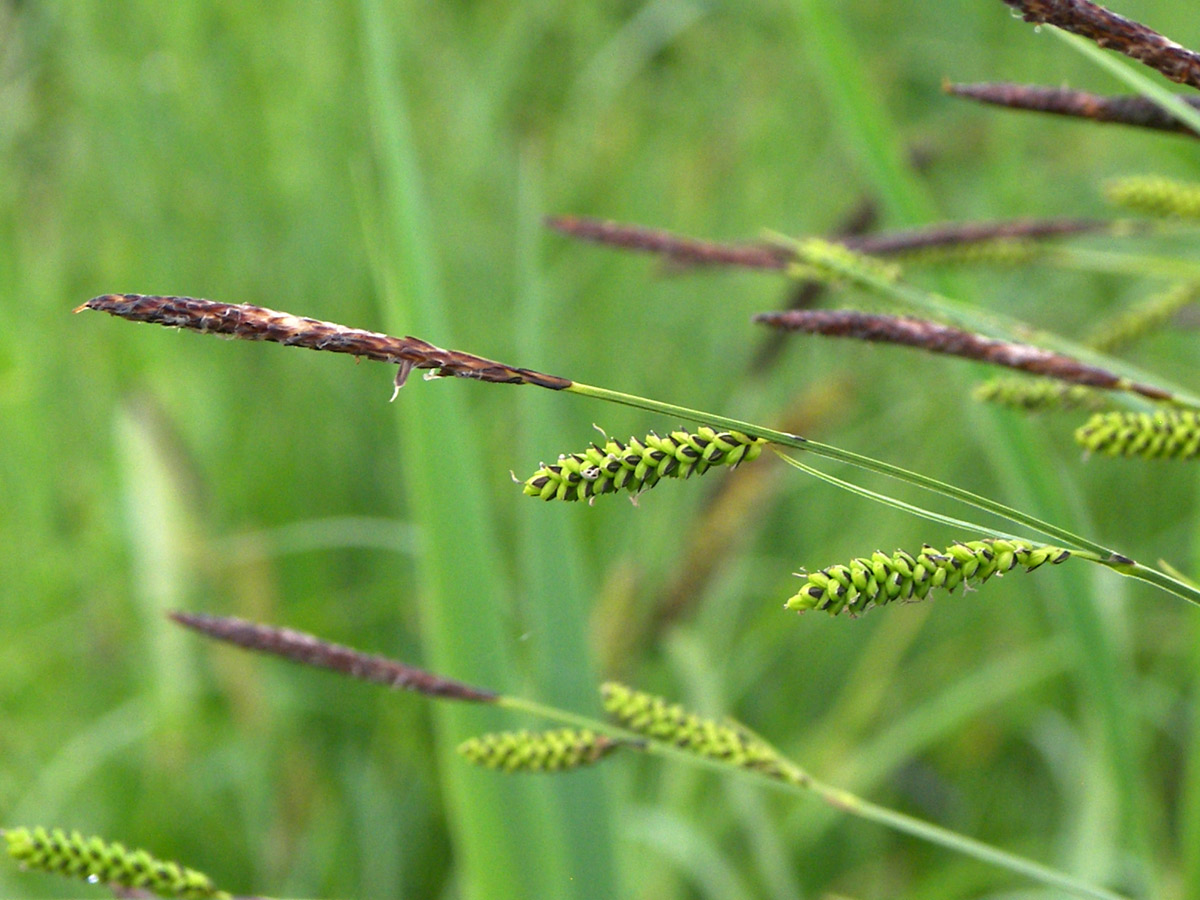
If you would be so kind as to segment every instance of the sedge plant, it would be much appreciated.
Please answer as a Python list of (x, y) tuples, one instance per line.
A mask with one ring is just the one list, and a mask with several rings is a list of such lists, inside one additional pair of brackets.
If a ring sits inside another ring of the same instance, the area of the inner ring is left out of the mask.
[[(1022, 373), (982, 385), (975, 395), (1025, 409), (1086, 408), (1095, 413), (1075, 434), (1079, 444), (1094, 453), (1180, 460), (1200, 456), (1200, 395), (1113, 356), (1116, 351), (1168, 322), (1200, 294), (1200, 267), (1186, 261), (1108, 254), (1044, 242), (1064, 235), (1128, 231), (1128, 223), (1061, 222), (906, 234), (898, 242), (769, 239), (733, 248), (682, 240), (659, 231), (598, 225), (572, 216), (551, 223), (567, 234), (657, 254), (684, 266), (736, 265), (776, 271), (783, 277), (870, 293), (899, 314), (843, 310), (794, 310), (760, 315), (758, 322), (788, 331), (886, 343), (1003, 367)], [(79, 306), (133, 321), (340, 353), (395, 365), (393, 400), (414, 373), (532, 387), (635, 408), (667, 419), (655, 430), (623, 440), (608, 437), (545, 462), (517, 483), (527, 496), (545, 501), (603, 502), (608, 493), (638, 497), (669, 482), (752, 464), (768, 449), (790, 466), (832, 486), (961, 531), (960, 539), (946, 546), (883, 550), (866, 547), (850, 561), (810, 561), (785, 609), (857, 616), (878, 607), (981, 587), (991, 579), (1076, 560), (1142, 581), (1198, 606), (1200, 588), (1166, 562), (1150, 564), (1015, 507), (916, 471), (776, 427), (621, 391), (437, 346), (418, 337), (397, 337), (255, 306), (172, 296), (108, 293)], [(176, 613), (176, 622), (223, 641), (441, 700), (479, 704), (552, 722), (553, 730), (493, 731), (465, 739), (458, 751), (469, 763), (500, 773), (570, 773), (630, 751), (742, 775), (786, 793), (817, 796), (831, 807), (1076, 895), (1111, 900), (1122, 895), (871, 802), (822, 782), (739, 723), (716, 721), (613, 681), (600, 688), (607, 721), (444, 677), (295, 632), (235, 619)], [(1147, 265), (1169, 281), (1169, 289), (1075, 341), (907, 281), (906, 267), (946, 261), (957, 253), (966, 261), (1007, 264), (1039, 263), (1095, 270), (1130, 271)], [(9, 853), (23, 865), (165, 896), (228, 897), (200, 873), (104, 842), (57, 830), (6, 829)], [(893, 479), (1007, 522), (1002, 529), (878, 493), (808, 463), (814, 459), (843, 464)], [(1024, 16), (1111, 46), (1117, 23), (1093, 3), (1007, 2)], [(1129, 180), (1109, 186), (1109, 199), (1139, 213), (1195, 218), (1195, 190), (1157, 180)], [(1162, 114), (1103, 105), (1105, 119), (1188, 135), (1200, 134), (1200, 112), (1159, 87), (1143, 94)], [(1198, 61), (1190, 51), (1167, 52), (1145, 30), (1132, 29), (1122, 51), (1188, 84), (1197, 85)], [(1011, 95), (1012, 107), (1078, 114), (1089, 106), (1074, 95), (1024, 91), (958, 91), (988, 102)], [(896, 204), (913, 212), (919, 203), (901, 196)]]

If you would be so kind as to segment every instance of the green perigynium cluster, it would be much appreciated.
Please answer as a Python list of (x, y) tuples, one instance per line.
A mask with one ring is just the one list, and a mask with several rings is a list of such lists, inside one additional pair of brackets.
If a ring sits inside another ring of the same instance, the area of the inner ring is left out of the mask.
[(568, 728), (543, 732), (522, 731), (494, 733), (467, 740), (459, 746), (458, 752), (477, 765), (508, 772), (563, 772), (593, 764), (620, 746), (619, 742), (591, 731)]
[(1086, 340), (1087, 346), (1106, 353), (1121, 349), (1168, 323), (1175, 314), (1188, 305), (1200, 298), (1200, 282), (1184, 282), (1137, 303), (1128, 309), (1100, 323)]
[(796, 782), (804, 777), (794, 764), (779, 755), (777, 751), (736, 724), (724, 724), (703, 718), (659, 697), (632, 689), (620, 683), (608, 682), (600, 688), (605, 711), (628, 729), (651, 738), (669, 743), (702, 757), (722, 761), (741, 768), (757, 771), (777, 779)]
[(635, 494), (654, 486), (662, 477), (686, 478), (693, 474), (702, 474), (710, 468), (721, 465), (734, 467), (757, 457), (766, 441), (735, 431), (721, 431), (705, 426), (692, 433), (681, 429), (662, 437), (653, 432), (642, 439), (632, 437), (627, 444), (611, 438), (602, 446), (595, 444), (583, 452), (562, 455), (555, 464), (541, 466), (524, 484), (524, 493), (545, 500), (589, 500), (598, 495), (625, 490)]
[(993, 378), (981, 383), (974, 388), (973, 395), (977, 400), (995, 403), (1030, 412), (1057, 408), (1084, 407), (1096, 408), (1105, 405), (1105, 399), (1100, 392), (1088, 387), (1045, 378), (1024, 378), (1016, 376)]
[(162, 897), (193, 898), (229, 898), (230, 894), (218, 890), (208, 876), (172, 862), (159, 860), (142, 850), (129, 850), (119, 843), (108, 843), (97, 837), (86, 838), (76, 831), (68, 834), (61, 829), (48, 830), (38, 827), (33, 829), (21, 828), (3, 830), (8, 853), (25, 868), (52, 872), (93, 882), (149, 891)]
[(1153, 459), (1191, 459), (1200, 456), (1200, 413), (1184, 410), (1162, 410), (1152, 413), (1133, 413), (1113, 412), (1096, 414), (1074, 433), (1076, 441), (1091, 452), (1116, 456), (1139, 457)]
[(848, 281), (875, 280), (891, 283), (898, 281), (903, 271), (900, 266), (854, 250), (842, 244), (817, 238), (807, 238), (799, 241), (789, 242), (787, 246), (795, 253), (795, 259), (787, 268), (790, 277), (801, 280), (809, 280), (838, 284)]
[(957, 542), (942, 552), (926, 544), (916, 556), (901, 550), (890, 556), (877, 551), (868, 558), (860, 558), (811, 573), (801, 573), (806, 582), (798, 593), (787, 601), (786, 607), (801, 612), (814, 609), (824, 610), (834, 615), (844, 611), (852, 615), (860, 614), (875, 606), (882, 606), (892, 602), (924, 599), (935, 587), (952, 591), (961, 584), (967, 587), (983, 583), (994, 575), (1001, 575), (1020, 565), (1031, 571), (1045, 563), (1061, 563), (1071, 555), (1067, 549), (1034, 545), (1027, 541), (996, 538), (969, 542)]
[(1131, 176), (1110, 180), (1105, 187), (1105, 197), (1111, 203), (1134, 211), (1157, 216), (1195, 219), (1200, 217), (1200, 184), (1177, 181), (1159, 176)]

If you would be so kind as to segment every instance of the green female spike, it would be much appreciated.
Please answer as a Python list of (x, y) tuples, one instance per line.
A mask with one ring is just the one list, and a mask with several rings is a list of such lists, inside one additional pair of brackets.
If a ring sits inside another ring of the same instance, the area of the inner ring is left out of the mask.
[(459, 746), (458, 752), (475, 764), (508, 773), (517, 772), (549, 773), (569, 771), (594, 764), (620, 746), (620, 742), (585, 729), (581, 730), (567, 728), (537, 733), (526, 731), (493, 733), (470, 739)]
[(76, 830), (68, 834), (61, 829), (48, 830), (38, 827), (33, 829), (21, 828), (3, 830), (8, 853), (25, 868), (51, 872), (92, 882), (151, 892), (159, 896), (199, 900), (204, 897), (228, 900), (230, 894), (219, 890), (208, 876), (172, 862), (157, 859), (143, 850), (130, 850), (120, 843), (108, 843), (97, 837), (86, 838)]
[(679, 429), (664, 437), (652, 432), (643, 439), (633, 437), (626, 443), (611, 439), (601, 446), (595, 444), (581, 453), (563, 454), (554, 464), (541, 466), (523, 485), (524, 494), (544, 500), (592, 501), (595, 496), (624, 490), (635, 495), (654, 486), (663, 478), (684, 478), (703, 473), (716, 466), (734, 467), (758, 457), (767, 441), (736, 431), (721, 431), (704, 426), (693, 432)]
[(721, 761), (780, 780), (800, 783), (806, 777), (795, 765), (782, 756), (772, 747), (736, 723), (721, 723), (701, 717), (677, 704), (671, 704), (662, 698), (636, 690), (616, 682), (607, 682), (600, 688), (604, 710), (627, 729), (655, 740), (669, 743), (698, 756)]
[(1193, 459), (1200, 455), (1200, 413), (1183, 410), (1163, 410), (1152, 413), (1100, 413), (1093, 416), (1075, 432), (1075, 441), (1091, 452), (1114, 456), (1139, 457), (1150, 459)]
[(812, 573), (800, 573), (806, 580), (800, 591), (787, 601), (786, 608), (802, 612), (813, 609), (824, 610), (833, 616), (845, 610), (851, 617), (895, 601), (922, 600), (938, 587), (952, 593), (960, 584), (968, 588), (986, 581), (994, 575), (1001, 575), (1020, 565), (1031, 571), (1047, 562), (1061, 563), (1072, 554), (1066, 549), (1035, 545), (1028, 541), (993, 538), (970, 542), (957, 542), (942, 552), (926, 544), (915, 557), (899, 549), (890, 557), (877, 551), (869, 558), (854, 559), (849, 565), (837, 565)]

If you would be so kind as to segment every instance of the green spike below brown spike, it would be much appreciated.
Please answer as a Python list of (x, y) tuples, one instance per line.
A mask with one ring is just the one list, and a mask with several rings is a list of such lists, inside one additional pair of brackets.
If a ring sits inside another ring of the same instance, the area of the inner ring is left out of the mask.
[(1141, 213), (1154, 216), (1193, 219), (1200, 218), (1200, 184), (1173, 180), (1160, 176), (1130, 176), (1110, 180), (1104, 187), (1105, 198), (1112, 204)]
[(798, 783), (806, 777), (796, 766), (763, 741), (735, 723), (721, 723), (701, 717), (676, 704), (671, 704), (659, 697), (633, 689), (616, 682), (607, 682), (601, 688), (602, 701), (606, 712), (627, 729), (650, 738), (669, 743), (696, 755), (760, 773), (779, 780)]
[(458, 747), (458, 752), (477, 765), (510, 773), (515, 772), (548, 773), (569, 771), (594, 764), (621, 746), (621, 742), (585, 729), (581, 730), (567, 728), (542, 732), (521, 731), (493, 733), (467, 740)]
[(941, 552), (926, 544), (915, 556), (901, 550), (890, 556), (877, 551), (871, 557), (852, 560), (848, 565), (834, 565), (816, 572), (804, 574), (805, 584), (784, 606), (800, 612), (816, 609), (835, 615), (843, 611), (855, 616), (877, 606), (924, 599), (934, 588), (943, 588), (951, 592), (960, 585), (968, 588), (1023, 565), (1028, 572), (1046, 563), (1061, 563), (1072, 555), (1067, 549), (1035, 545), (1028, 541), (995, 538), (955, 544)]
[(219, 890), (208, 876), (172, 862), (157, 859), (143, 850), (130, 850), (119, 843), (109, 843), (97, 837), (86, 838), (77, 831), (68, 834), (61, 829), (48, 830), (39, 827), (7, 829), (3, 832), (9, 854), (25, 868), (51, 872), (92, 882), (151, 892), (159, 896), (200, 900), (204, 898), (228, 899), (230, 894)]
[(546, 500), (590, 500), (596, 496), (623, 490), (636, 494), (653, 487), (661, 478), (686, 478), (717, 466), (733, 467), (756, 458), (766, 444), (765, 440), (734, 431), (720, 431), (703, 425), (693, 433), (682, 429), (661, 437), (654, 432), (643, 438), (632, 437), (627, 444), (610, 438), (603, 446), (595, 444), (583, 452), (561, 455), (555, 464), (541, 466), (532, 476), (523, 482), (524, 494)]
[(1096, 414), (1074, 433), (1076, 441), (1090, 452), (1112, 456), (1139, 457), (1149, 459), (1194, 459), (1200, 456), (1200, 413), (1183, 410), (1163, 410), (1152, 413), (1133, 413), (1113, 412)]

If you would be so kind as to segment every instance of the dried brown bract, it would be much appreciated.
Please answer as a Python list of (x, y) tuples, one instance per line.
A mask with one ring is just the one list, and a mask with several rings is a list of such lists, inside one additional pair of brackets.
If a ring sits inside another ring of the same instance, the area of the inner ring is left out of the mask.
[(1155, 400), (1168, 400), (1172, 395), (1156, 387), (1131, 382), (1108, 371), (1038, 347), (995, 339), (923, 319), (863, 313), (851, 310), (795, 310), (755, 315), (754, 321), (785, 330), (909, 346), (936, 353), (971, 359), (1077, 384), (1113, 390), (1127, 390)]
[[(1198, 133), (1153, 102), (1139, 95), (1108, 96), (1068, 89), (1002, 82), (970, 84), (945, 84), (945, 91), (949, 94), (1003, 107), (1092, 120), (1200, 137)], [(1200, 110), (1200, 97), (1179, 96), (1182, 101)]]
[(440, 376), (462, 377), (497, 383), (530, 384), (557, 390), (571, 386), (569, 380), (455, 351), (440, 348), (414, 337), (400, 338), (246, 304), (228, 304), (196, 298), (129, 294), (112, 294), (94, 298), (76, 309), (100, 310), (125, 319), (230, 336), (238, 339), (270, 341), (290, 346), (344, 353), (400, 365), (396, 387), (402, 386), (410, 369), (428, 369)]
[(239, 618), (180, 612), (171, 612), (170, 617), (177, 623), (211, 637), (252, 650), (276, 655), (300, 664), (339, 672), (361, 680), (412, 691), (429, 696), (472, 702), (493, 702), (498, 698), (495, 693), (436, 675), (383, 657), (365, 654), (348, 647), (324, 641), (303, 632), (253, 623)]
[(1029, 22), (1050, 24), (1092, 40), (1101, 47), (1118, 51), (1154, 69), (1173, 81), (1200, 88), (1200, 55), (1186, 48), (1144, 25), (1124, 17), (1088, 0), (1003, 0)]

